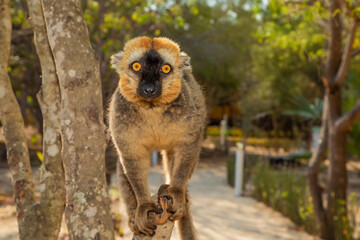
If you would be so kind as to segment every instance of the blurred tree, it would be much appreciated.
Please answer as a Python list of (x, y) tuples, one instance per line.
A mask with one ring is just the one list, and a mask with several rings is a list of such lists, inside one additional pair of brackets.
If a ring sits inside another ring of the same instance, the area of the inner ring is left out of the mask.
[[(319, 223), (319, 234), (326, 239), (346, 239), (351, 238), (351, 231), (347, 222), (346, 199), (346, 137), (352, 126), (360, 116), (360, 104), (357, 97), (351, 98), (351, 94), (356, 94), (356, 90), (346, 88), (353, 93), (342, 97), (342, 88), (347, 73), (350, 65), (350, 59), (360, 53), (357, 42), (356, 33), (358, 21), (359, 6), (355, 6), (353, 1), (338, 0), (330, 1), (291, 1), (269, 0), (266, 6), (261, 2), (255, 1), (254, 12), (263, 23), (256, 34), (260, 45), (253, 52), (265, 57), (254, 59), (254, 75), (264, 81), (259, 90), (259, 94), (263, 93), (263, 99), (269, 100), (264, 105), (277, 111), (279, 109), (290, 108), (292, 104), (287, 100), (298, 94), (311, 100), (325, 93), (321, 135), (319, 145), (310, 163), (309, 174), (310, 189), (312, 193), (314, 207)], [(321, 189), (318, 183), (317, 177), (324, 151), (328, 146), (330, 163), (327, 190), (327, 209), (323, 205)], [(346, 102), (347, 114), (342, 114), (342, 98), (347, 98)], [(321, 91), (319, 78), (326, 87)], [(355, 83), (350, 74), (351, 85)], [(356, 70), (351, 72), (356, 75)], [(346, 44), (342, 43), (346, 40)]]
[(264, 111), (273, 113), (275, 120), (286, 110), (296, 107), (291, 99), (295, 96), (303, 96), (311, 101), (322, 96), (321, 83), (319, 75), (320, 64), (325, 52), (322, 49), (324, 41), (326, 37), (321, 26), (314, 21), (318, 18), (322, 18), (324, 14), (324, 10), (313, 6), (301, 9), (297, 4), (287, 4), (286, 1), (274, 0), (270, 0), (266, 6), (262, 2), (255, 1), (252, 8), (260, 23), (254, 35), (257, 40), (258, 44), (253, 47), (253, 60), (254, 65), (253, 70), (254, 77), (258, 84), (257, 93)]
[[(314, 203), (314, 208), (319, 222), (320, 230), (320, 236), (326, 239), (352, 239), (351, 231), (347, 217), (347, 196), (346, 143), (347, 135), (350, 130), (352, 125), (360, 118), (360, 101), (357, 101), (347, 113), (343, 114), (342, 103), (342, 90), (350, 65), (351, 58), (357, 55), (358, 50), (353, 51), (359, 22), (359, 16), (360, 6), (354, 6), (351, 1), (342, 1), (334, 0), (329, 2), (323, 3), (329, 12), (329, 20), (327, 23), (329, 31), (328, 39), (327, 54), (322, 73), (322, 79), (325, 89), (324, 101), (326, 107), (324, 107), (322, 129), (318, 148), (313, 155), (309, 165), (309, 185)], [(317, 177), (319, 170), (322, 157), (327, 145), (328, 149), (328, 156), (330, 161), (327, 188), (327, 205), (325, 209), (322, 199), (322, 193), (318, 183)], [(342, 34), (347, 31), (346, 35)]]
[(33, 37), (33, 31), (26, 19), (28, 15), (26, 0), (10, 0), (11, 9), (12, 25), (13, 29), (11, 43), (12, 44), (8, 70), (10, 78), (11, 79), (15, 94), (20, 106), (21, 112), (24, 118), (26, 125), (32, 125), (38, 128), (40, 133), (42, 132), (42, 117), (39, 105), (37, 101), (36, 96), (41, 84), (40, 64), (33, 43), (32, 45)]
[(204, 84), (208, 98), (208, 102), (209, 106), (230, 104), (235, 105), (241, 99), (240, 88), (242, 83), (249, 81), (252, 60), (250, 51), (253, 40), (250, 35), (255, 28), (255, 20), (252, 15), (252, 13), (244, 8), (246, 1), (214, 1), (211, 5), (206, 1), (197, 1), (195, 5), (190, 6), (190, 11), (183, 10), (184, 14), (183, 16), (185, 23), (184, 28), (180, 29), (164, 29), (164, 34), (171, 37), (180, 42), (182, 47), (191, 57), (194, 74), (199, 81)]

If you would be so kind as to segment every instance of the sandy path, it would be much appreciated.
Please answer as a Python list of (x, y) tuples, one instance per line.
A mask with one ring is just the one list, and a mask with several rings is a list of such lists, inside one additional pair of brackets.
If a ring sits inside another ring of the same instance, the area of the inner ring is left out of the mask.
[[(234, 197), (233, 193), (233, 189), (227, 186), (225, 181), (226, 173), (225, 167), (211, 168), (203, 168), (199, 167), (190, 181), (189, 187), (195, 224), (199, 235), (199, 240), (298, 240), (309, 240), (315, 238), (304, 232), (296, 231), (293, 223), (279, 213), (248, 197)], [(152, 168), (149, 179), (150, 187), (150, 191), (153, 193), (157, 192), (158, 188), (163, 182), (163, 175), (160, 167)], [(178, 240), (176, 229), (172, 239)], [(127, 234), (125, 239), (131, 239)], [(124, 231), (128, 233), (128, 229)]]
[[(245, 197), (233, 197), (233, 189), (227, 186), (225, 181), (226, 177), (226, 171), (225, 167), (218, 167), (214, 168), (204, 167), (199, 167), (192, 178), (189, 187), (195, 224), (198, 232), (199, 240), (303, 240), (316, 239), (304, 232), (296, 231), (294, 225), (285, 217), (251, 198)], [(15, 206), (7, 207), (2, 206), (0, 212), (13, 212), (5, 218), (0, 217), (0, 240), (14, 240), (18, 239), (16, 218), (14, 213)], [(158, 188), (163, 182), (163, 175), (160, 167), (156, 167), (151, 169), (149, 180), (151, 193), (157, 192)], [(125, 234), (124, 238), (117, 239), (131, 239), (131, 234), (127, 226), (123, 226)], [(172, 240), (180, 240), (175, 229)], [(64, 225), (62, 231), (66, 231)]]

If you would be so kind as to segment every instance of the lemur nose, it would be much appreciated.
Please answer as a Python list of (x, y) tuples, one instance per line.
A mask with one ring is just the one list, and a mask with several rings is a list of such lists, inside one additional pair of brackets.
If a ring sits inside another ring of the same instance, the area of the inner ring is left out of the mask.
[(149, 85), (143, 87), (143, 91), (145, 95), (150, 96), (154, 95), (156, 92), (155, 86)]

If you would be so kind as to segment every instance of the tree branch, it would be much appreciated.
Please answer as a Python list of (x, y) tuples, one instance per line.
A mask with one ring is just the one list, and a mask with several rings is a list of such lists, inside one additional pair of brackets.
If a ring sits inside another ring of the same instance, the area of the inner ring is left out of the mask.
[(328, 122), (327, 120), (329, 104), (326, 95), (324, 98), (324, 104), (322, 116), (322, 124), (320, 132), (319, 140), (318, 141), (318, 145), (310, 160), (308, 168), (308, 178), (310, 193), (313, 199), (314, 210), (317, 220), (319, 224), (319, 233), (321, 237), (326, 239), (327, 232), (326, 219), (326, 214), (322, 198), (322, 189), (318, 181), (318, 177), (319, 171), (324, 155), (324, 153), (327, 147), (328, 126)]
[(352, 56), (352, 46), (354, 41), (358, 26), (358, 22), (359, 22), (358, 18), (356, 16), (353, 18), (353, 22), (349, 37), (344, 51), (340, 67), (336, 74), (334, 82), (336, 86), (341, 87), (346, 77), (350, 64), (350, 63)]
[(329, 46), (328, 48), (326, 61), (323, 80), (327, 80), (327, 84), (324, 85), (330, 92), (334, 84), (334, 78), (338, 71), (341, 61), (342, 37), (341, 13), (339, 11), (341, 5), (340, 1), (329, 1), (330, 7), (329, 11), (330, 17), (329, 23), (330, 27)]
[(353, 124), (360, 119), (360, 99), (353, 108), (336, 121), (335, 126), (337, 128), (335, 129), (348, 131)]

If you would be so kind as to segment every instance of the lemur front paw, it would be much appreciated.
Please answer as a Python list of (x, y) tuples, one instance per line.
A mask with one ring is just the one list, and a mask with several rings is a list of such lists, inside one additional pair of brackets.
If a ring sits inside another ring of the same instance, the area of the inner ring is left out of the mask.
[(166, 199), (168, 208), (167, 207), (166, 211), (172, 214), (169, 218), (169, 220), (174, 221), (175, 221), (181, 218), (185, 215), (185, 206), (186, 202), (185, 193), (181, 188), (175, 188), (170, 186), (166, 184), (164, 184), (160, 186), (158, 193), (158, 198), (164, 198)]
[[(156, 222), (158, 215), (162, 213), (163, 211), (162, 209), (157, 207), (154, 202), (150, 202), (142, 204), (141, 204), (137, 207), (135, 215), (135, 219), (134, 217), (133, 220), (129, 217), (129, 226), (132, 231), (137, 235), (141, 236), (146, 235), (151, 237), (155, 235), (155, 231), (157, 227)], [(133, 224), (130, 222), (133, 221)]]

